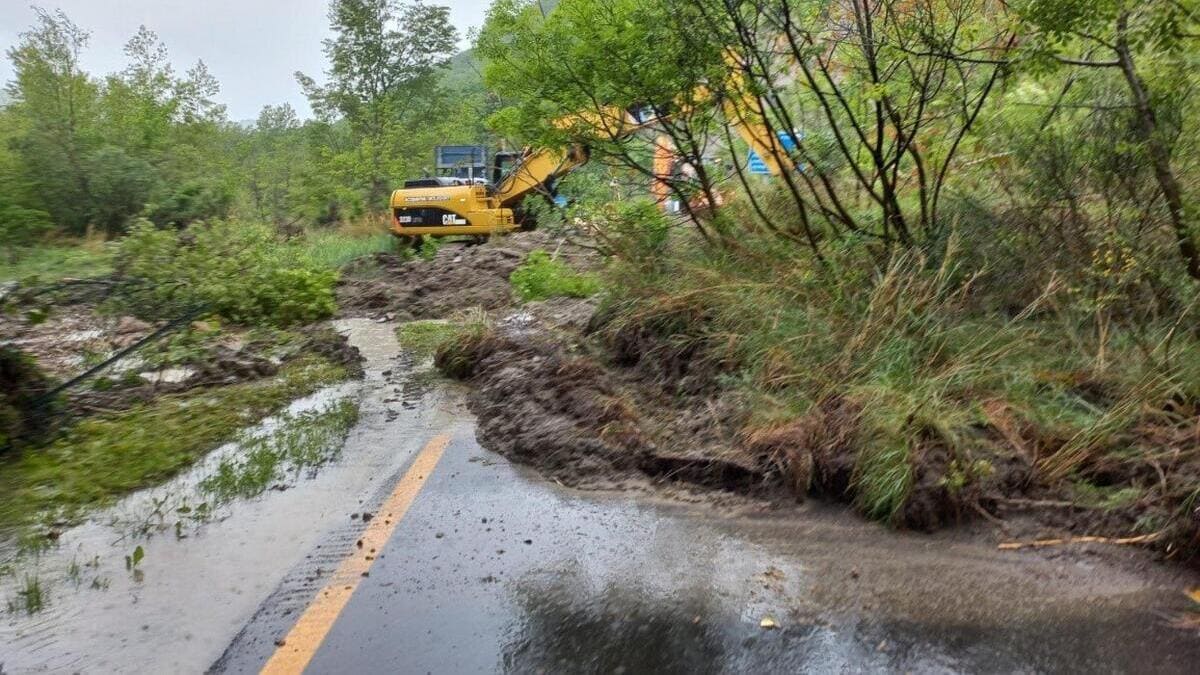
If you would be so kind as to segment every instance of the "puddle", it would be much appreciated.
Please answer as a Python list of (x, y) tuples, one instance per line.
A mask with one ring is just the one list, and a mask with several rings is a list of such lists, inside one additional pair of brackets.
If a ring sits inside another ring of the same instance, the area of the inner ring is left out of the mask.
[[(55, 547), (32, 560), (22, 560), (0, 579), (0, 663), (10, 672), (122, 672), (152, 670), (199, 672), (207, 668), (290, 570), (300, 565), (335, 529), (347, 527), (363, 500), (351, 496), (369, 496), (402, 468), (433, 429), (452, 418), (459, 405), (453, 393), (431, 386), (420, 365), (401, 353), (394, 334), (395, 325), (347, 319), (334, 324), (364, 356), (365, 380), (330, 387), (292, 403), (284, 414), (267, 419), (248, 433), (260, 439), (279, 431), (281, 422), (325, 410), (343, 400), (357, 401), (360, 415), (336, 458), (312, 475), (304, 470), (251, 499), (237, 499), (197, 516), (194, 508), (203, 501), (201, 485), (225, 464), (245, 458), (244, 448), (234, 443), (223, 446), (165, 485), (132, 494), (81, 525), (63, 532)], [(5, 611), (7, 601), (17, 597), (27, 577), (37, 580), (43, 590), (44, 610), (33, 614)]]

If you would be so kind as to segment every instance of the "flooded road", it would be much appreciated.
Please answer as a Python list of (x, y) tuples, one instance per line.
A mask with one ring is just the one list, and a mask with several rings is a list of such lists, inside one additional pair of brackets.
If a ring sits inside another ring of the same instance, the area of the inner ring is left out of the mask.
[[(456, 416), (455, 400), (413, 378), (396, 342), (395, 326), (355, 320), (338, 326), (364, 354), (365, 380), (331, 388), (293, 403), (290, 413), (314, 410), (346, 397), (359, 402), (359, 421), (336, 460), (312, 475), (303, 474), (251, 500), (233, 501), (204, 521), (178, 530), (154, 526), (173, 521), (178, 504), (199, 501), (195, 489), (225, 457), (238, 455), (240, 447), (224, 446), (184, 474), (162, 486), (132, 495), (84, 524), (63, 533), (56, 546), (33, 561), (19, 560), (12, 575), (0, 579), (0, 601), (14, 597), (26, 575), (37, 578), (47, 596), (45, 609), (32, 615), (0, 611), (0, 672), (202, 672), (214, 662), (267, 596), (295, 569), (312, 560), (319, 568), (322, 547), (336, 545), (340, 530), (358, 524), (351, 517), (410, 460), (432, 428), (440, 428)], [(128, 569), (126, 559), (140, 545), (145, 555), (135, 569)], [(269, 433), (275, 422), (269, 418), (257, 431)]]
[[(57, 579), (44, 612), (0, 616), (0, 672), (257, 672), (278, 654), (309, 647), (309, 673), (620, 672), (1192, 672), (1200, 659), (1200, 639), (1169, 626), (1166, 619), (1188, 603), (1180, 591), (1198, 580), (1175, 569), (1116, 566), (1087, 556), (997, 551), (992, 545), (953, 536), (902, 535), (818, 504), (764, 514), (748, 507), (738, 514), (635, 495), (569, 491), (480, 448), (460, 390), (431, 383), (396, 345), (393, 325), (354, 320), (339, 325), (366, 356), (366, 379), (295, 403), (298, 411), (350, 396), (360, 403), (360, 419), (335, 462), (251, 501), (234, 502), (180, 539), (168, 530), (144, 540), (128, 529), (167, 498), (190, 491), (232, 447), (224, 448), (172, 483), (134, 496), (63, 537), (37, 564), (42, 576)], [(345, 604), (317, 615), (318, 630), (295, 637), (293, 629), (334, 586), (345, 591)], [(415, 474), (403, 513), (387, 510)], [(352, 584), (335, 576), (349, 559), (357, 561)], [(133, 570), (123, 560), (140, 543), (146, 556)], [(390, 515), (382, 538), (376, 551), (368, 533)], [(449, 441), (422, 466), (434, 437)], [(0, 583), (7, 598), (16, 579)], [(77, 562), (77, 583), (66, 573)]]
[[(816, 507), (783, 514), (722, 517), (706, 507), (654, 502), (641, 497), (572, 492), (530, 475), (476, 445), (470, 425), (462, 424), (417, 499), (321, 641), (306, 673), (636, 672), (1192, 672), (1200, 659), (1200, 639), (1165, 625), (1164, 612), (1187, 605), (1179, 589), (1186, 578), (1137, 574), (1094, 562), (998, 551), (989, 545), (893, 533), (840, 512)], [(267, 604), (213, 670), (234, 673), (256, 672), (274, 652), (297, 648), (288, 632), (300, 608)]]

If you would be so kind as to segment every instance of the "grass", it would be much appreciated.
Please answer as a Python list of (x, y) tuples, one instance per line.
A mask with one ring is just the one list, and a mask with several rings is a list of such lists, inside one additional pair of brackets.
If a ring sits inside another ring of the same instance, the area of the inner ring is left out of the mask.
[(298, 242), (299, 253), (304, 259), (319, 266), (331, 269), (338, 269), (354, 260), (374, 253), (394, 251), (396, 247), (395, 238), (386, 232), (377, 232), (369, 234), (351, 233), (340, 230), (311, 230)]
[(473, 373), (482, 355), (490, 349), (494, 336), (494, 326), (486, 311), (476, 307), (452, 318), (449, 324), (452, 328), (448, 337), (440, 342), (436, 349), (434, 360), (436, 368), (444, 375), (451, 378), (462, 380), (468, 379)]
[(601, 291), (601, 281), (593, 275), (576, 272), (561, 261), (554, 258), (547, 252), (539, 249), (531, 252), (523, 263), (511, 273), (510, 280), (516, 294), (523, 302), (542, 300), (555, 297), (587, 298)]
[[(82, 278), (106, 275), (112, 271), (113, 257), (109, 247), (101, 241), (88, 241), (76, 243), (55, 243), (31, 248), (23, 252), (15, 262), (10, 262), (7, 256), (0, 256), (0, 281), (19, 280), (36, 277), (41, 281), (54, 281), (65, 278)], [(321, 267), (337, 269), (358, 258), (378, 252), (394, 251), (397, 247), (394, 238), (378, 223), (364, 221), (345, 225), (337, 229), (312, 229), (294, 243), (300, 257)]]
[(19, 590), (14, 597), (8, 600), (7, 605), (9, 613), (15, 613), (23, 610), (28, 616), (40, 611), (44, 608), (48, 598), (39, 577), (26, 575)]
[(347, 434), (357, 421), (359, 410), (356, 401), (341, 400), (323, 409), (283, 417), (274, 432), (261, 436), (245, 436), (239, 441), (242, 451), (241, 456), (223, 459), (213, 474), (200, 482), (200, 490), (210, 496), (215, 504), (226, 503), (236, 498), (251, 498), (264, 492), (271, 484), (284, 479), (287, 475), (318, 467), (334, 459), (340, 451)]
[(316, 357), (303, 357), (284, 366), (274, 378), (169, 396), (122, 412), (85, 419), (46, 447), (26, 448), (0, 464), (0, 526), (27, 527), (48, 520), (58, 523), (76, 521), (91, 508), (101, 507), (130, 492), (167, 480), (224, 442), (235, 439), (240, 430), (325, 385), (346, 378), (346, 370)]
[(458, 328), (454, 323), (441, 320), (421, 320), (404, 323), (395, 330), (401, 347), (420, 358), (433, 357), (440, 345), (447, 341), (457, 333)]
[[(656, 267), (616, 264), (607, 272), (610, 289), (602, 311), (610, 318), (601, 333), (627, 357), (631, 348), (643, 370), (685, 357), (687, 373), (707, 373), (726, 385), (742, 389), (751, 407), (747, 429), (820, 415), (820, 402), (843, 401), (855, 413), (835, 422), (851, 432), (839, 452), (853, 452), (853, 475), (848, 496), (865, 515), (896, 523), (917, 490), (941, 490), (953, 501), (975, 499), (1009, 458), (1033, 464), (1038, 480), (1068, 498), (1108, 507), (1136, 502), (1134, 486), (1118, 483), (1102, 496), (1071, 489), (1069, 483), (1094, 467), (1134, 464), (1163, 449), (1153, 436), (1138, 439), (1150, 423), (1168, 438), (1176, 415), (1162, 407), (1176, 400), (1185, 412), (1200, 399), (1200, 340), (1173, 330), (1171, 323), (1138, 326), (1138, 333), (1112, 331), (1100, 360), (1089, 317), (1071, 314), (1062, 288), (1049, 287), (1024, 308), (1003, 314), (986, 311), (974, 288), (974, 278), (957, 272), (951, 254), (943, 265), (932, 268), (916, 256), (898, 256), (880, 269), (874, 260), (832, 257), (824, 270), (789, 252), (746, 238), (736, 253), (682, 245)], [(546, 258), (531, 267), (546, 267)]]
[(41, 281), (54, 281), (65, 278), (84, 278), (104, 275), (110, 272), (112, 267), (112, 255), (102, 243), (85, 242), (81, 244), (61, 244), (41, 246), (24, 251), (16, 262), (11, 262), (7, 256), (0, 255), (0, 281), (21, 280), (36, 276)]

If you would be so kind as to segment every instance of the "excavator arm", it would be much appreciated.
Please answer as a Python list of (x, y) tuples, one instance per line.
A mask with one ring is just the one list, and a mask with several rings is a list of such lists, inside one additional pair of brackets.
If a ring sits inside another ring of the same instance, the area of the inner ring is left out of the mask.
[[(525, 148), (506, 174), (496, 177), (494, 187), (440, 182), (437, 178), (410, 181), (392, 194), (393, 232), (402, 237), (417, 238), (427, 235), (437, 236), (466, 234), (482, 235), (513, 230), (525, 225), (519, 206), (521, 200), (532, 192), (548, 192), (557, 181), (590, 160), (587, 145), (575, 143), (565, 147)], [(727, 122), (761, 158), (771, 172), (777, 175), (795, 168), (767, 124), (758, 101), (741, 86), (740, 70), (733, 66), (724, 90), (736, 93), (720, 99), (707, 87), (702, 86), (676, 101), (671, 114), (662, 116), (645, 115), (643, 111), (612, 106), (567, 116), (554, 122), (563, 131), (582, 130), (608, 140), (623, 139), (694, 109), (698, 105), (720, 105)]]

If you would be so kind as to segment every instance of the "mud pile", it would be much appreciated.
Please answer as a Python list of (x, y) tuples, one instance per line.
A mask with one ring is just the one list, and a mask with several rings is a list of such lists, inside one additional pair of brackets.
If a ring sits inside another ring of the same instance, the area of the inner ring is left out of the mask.
[(494, 310), (511, 306), (511, 289), (508, 278), (530, 250), (555, 244), (548, 235), (535, 232), (496, 239), (480, 246), (450, 240), (442, 244), (430, 261), (420, 257), (408, 259), (396, 254), (380, 253), (352, 264), (344, 270), (337, 289), (338, 303), (341, 317), (390, 317), (401, 321), (444, 317), (456, 311), (473, 307)]
[(681, 396), (672, 383), (646, 381), (643, 371), (610, 366), (589, 346), (583, 332), (596, 309), (593, 301), (559, 299), (529, 304), (500, 318), (492, 328), (446, 346), (437, 354), (439, 368), (473, 384), (470, 404), (478, 419), (478, 439), (490, 449), (538, 469), (566, 485), (593, 488), (619, 487), (644, 478), (665, 486), (693, 486), (759, 496), (787, 496), (772, 468), (746, 446), (737, 442), (730, 421), (740, 419), (741, 403), (724, 392), (711, 389)]

